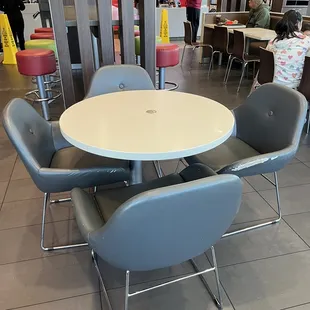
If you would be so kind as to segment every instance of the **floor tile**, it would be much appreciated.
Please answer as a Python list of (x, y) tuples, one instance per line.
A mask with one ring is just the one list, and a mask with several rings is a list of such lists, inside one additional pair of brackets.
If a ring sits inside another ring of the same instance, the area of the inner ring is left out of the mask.
[(241, 310), (268, 310), (276, 310), (283, 309), (297, 305), (310, 302), (309, 288), (310, 268), (310, 251), (303, 252), (286, 255), (227, 267), (220, 268), (220, 275), (222, 284), (229, 296), (236, 310)]
[(16, 152), (10, 141), (6, 139), (0, 139), (0, 160), (8, 158), (11, 158), (12, 156), (16, 156)]
[(0, 181), (9, 181), (12, 174), (13, 169), (15, 161), (16, 161), (16, 154), (14, 154), (10, 156), (1, 160), (0, 161)]
[(31, 306), (23, 307), (22, 306), (21, 310), (53, 310), (57, 309), (62, 310), (105, 310), (101, 308), (100, 297), (100, 293), (94, 293), (96, 294), (81, 295), (83, 296), (74, 297), (46, 303)]
[[(20, 227), (38, 224), (41, 224), (42, 220), (43, 201), (42, 197), (38, 199), (31, 199), (7, 203), (3, 203), (2, 208), (0, 212), (0, 230), (5, 229)], [(48, 208), (47, 207), (46, 223), (51, 222), (67, 220), (72, 217), (71, 214), (72, 209), (71, 202), (67, 202), (69, 203), (53, 204)]]
[(8, 186), (8, 182), (0, 182), (0, 202), (1, 204), (3, 200), (6, 193), (6, 191)]
[(89, 251), (85, 251), (68, 254), (53, 256), (19, 263), (4, 265), (0, 266), (1, 282), (6, 284), (0, 286), (0, 309), (7, 309), (49, 302), (60, 299), (98, 292), (98, 278), (92, 263), (91, 257)]
[[(298, 163), (296, 164), (292, 164), (288, 165), (278, 173), (279, 186), (282, 187), (293, 186), (305, 184), (310, 184), (310, 168), (302, 163)], [(266, 180), (260, 176), (255, 176), (253, 177), (247, 177), (246, 179), (257, 191), (271, 189), (274, 187)], [(273, 180), (273, 175), (267, 174), (268, 177)]]
[[(206, 310), (204, 309), (215, 310), (217, 309), (207, 291), (199, 279), (200, 278), (194, 278), (172, 284), (168, 286), (144, 293), (140, 295), (134, 296), (129, 299), (129, 308), (137, 310), (169, 310), (173, 309), (184, 310)], [(109, 296), (114, 309), (123, 309), (124, 305), (124, 289), (117, 289), (109, 292)], [(137, 285), (131, 288), (134, 291), (143, 289), (153, 285), (161, 284), (161, 281), (148, 283), (147, 285)], [(232, 306), (226, 303), (223, 309), (228, 310), (233, 310)], [(171, 278), (168, 280), (173, 280), (176, 278)]]
[(299, 146), (298, 153), (297, 151), (296, 158), (299, 160), (303, 162), (309, 162), (310, 160), (310, 145), (306, 144), (307, 145), (303, 145)]
[(308, 213), (295, 214), (295, 215), (284, 216), (284, 219), (293, 230), (310, 246), (310, 212), (306, 212)]
[[(164, 310), (167, 309), (190, 310), (194, 309), (197, 310), (202, 309), (215, 310), (217, 309), (205, 287), (203, 285), (198, 276), (193, 278), (189, 279), (147, 292), (141, 294), (130, 298), (129, 303), (130, 307), (137, 310), (141, 309), (160, 309)], [(124, 303), (124, 288), (121, 288), (108, 291), (112, 306), (116, 309), (123, 309)], [(151, 281), (146, 283), (131, 286), (130, 291), (133, 292), (164, 283), (164, 282), (177, 279), (179, 277), (171, 277), (164, 280)], [(204, 254), (194, 260), (201, 271), (202, 271), (211, 267), (211, 266)], [(205, 273), (205, 279), (212, 290), (217, 296), (216, 284), (214, 274), (214, 272)], [(223, 310), (234, 310), (226, 294), (221, 287), (221, 292), (224, 306)]]
[[(279, 194), (280, 192), (280, 197), (282, 214), (285, 215), (293, 214), (310, 211), (309, 197), (310, 189), (310, 184), (304, 185), (282, 188), (280, 189)], [(267, 191), (261, 191), (259, 192), (262, 197), (277, 211), (277, 203), (275, 194), (275, 190), (269, 190)]]
[(31, 178), (29, 174), (21, 160), (18, 158), (15, 164), (12, 175), (11, 180), (25, 179), (30, 178)]
[[(185, 262), (179, 265), (168, 268), (161, 269), (147, 272), (132, 272), (131, 277), (131, 283), (132, 285), (154, 281), (160, 279), (177, 276), (193, 272), (193, 268), (189, 262)], [(102, 274), (104, 275), (104, 279), (107, 290), (118, 288), (125, 286), (125, 272), (122, 270), (113, 267), (107, 263), (101, 260), (99, 260), (100, 269)]]
[(160, 163), (162, 170), (165, 176), (166, 175), (172, 174), (176, 172), (176, 168), (178, 173), (182, 171), (185, 167), (185, 166), (178, 158), (177, 160), (161, 161)]
[(243, 184), (243, 193), (248, 193), (253, 192), (255, 191), (253, 187), (243, 178), (242, 180)]
[[(56, 255), (60, 253), (59, 251), (54, 251), (48, 252), (41, 250), (40, 246), (41, 230), (41, 225), (34, 225), (25, 227), (9, 229), (0, 231), (0, 247), (6, 250), (0, 252), (0, 265), (38, 258), (48, 255)], [(45, 243), (45, 247), (53, 246), (84, 242), (74, 221), (70, 221), (64, 221), (46, 224)], [(65, 250), (69, 252), (73, 250)], [(87, 248), (85, 246), (82, 250)]]
[(269, 206), (259, 194), (255, 192), (253, 192), (249, 193), (243, 194), (240, 209), (234, 221), (234, 224), (241, 223), (263, 219), (274, 217), (276, 216), (276, 214), (274, 210)]
[(43, 197), (44, 194), (38, 189), (31, 179), (23, 179), (21, 180), (14, 180), (10, 182), (5, 198), (4, 202), (8, 202), (17, 201), (28, 199), (37, 198)]
[[(309, 248), (302, 239), (298, 237), (292, 229), (283, 221), (278, 224), (276, 224), (269, 226), (222, 239), (215, 246), (219, 266), (223, 266), (246, 262), (264, 258), (272, 257), (304, 250)], [(231, 230), (233, 230), (246, 226), (244, 225), (233, 225)], [(249, 224), (257, 224), (260, 222), (253, 222)], [(208, 251), (208, 255), (210, 258), (210, 254)]]

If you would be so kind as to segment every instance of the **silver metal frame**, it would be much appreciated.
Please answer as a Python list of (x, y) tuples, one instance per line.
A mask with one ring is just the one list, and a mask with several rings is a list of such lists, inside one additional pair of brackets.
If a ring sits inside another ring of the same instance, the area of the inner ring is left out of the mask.
[(274, 182), (264, 175), (262, 175), (265, 179), (275, 186), (277, 203), (278, 215), (278, 217), (277, 218), (260, 224), (254, 225), (241, 229), (224, 234), (222, 238), (223, 238), (235, 235), (241, 233), (245, 232), (264, 227), (278, 223), (279, 223), (282, 217), (280, 199), (279, 192), (278, 181), (277, 172), (274, 172), (274, 174), (275, 182)]
[(67, 245), (59, 246), (47, 247), (44, 245), (45, 233), (45, 229), (46, 211), (47, 207), (51, 205), (52, 204), (56, 204), (66, 202), (70, 202), (71, 198), (60, 199), (54, 200), (50, 200), (50, 193), (45, 193), (44, 196), (44, 200), (42, 217), (41, 236), (41, 241), (40, 245), (42, 250), (46, 251), (50, 251), (67, 249), (80, 247), (89, 245), (87, 244), (89, 243), (84, 243)]
[[(224, 234), (222, 237), (223, 238), (235, 235), (241, 233), (249, 231), (260, 228), (278, 223), (279, 223), (282, 217), (281, 206), (279, 191), (278, 180), (277, 172), (274, 172), (274, 177), (275, 181), (274, 182), (262, 173), (262, 177), (264, 178), (274, 186), (275, 186), (277, 205), (277, 209), (278, 217), (274, 219), (260, 224), (254, 225), (241, 229)], [(182, 158), (178, 162), (175, 172), (177, 173), (179, 166), (179, 165), (181, 161), (187, 168), (188, 165), (186, 161)]]
[(229, 59), (227, 65), (225, 74), (224, 79), (224, 84), (226, 85), (228, 81), (229, 76), (231, 71), (232, 63), (233, 65), (234, 60), (240, 60), (238, 61), (242, 62), (242, 71), (238, 87), (237, 90), (237, 94), (240, 90), (240, 89), (243, 79), (246, 67), (247, 67), (249, 63), (252, 63), (259, 62), (259, 60), (251, 60), (245, 61), (247, 60), (242, 60), (236, 57), (234, 57), (231, 55), (230, 54)]
[(219, 65), (221, 65), (222, 61), (222, 54), (223, 56), (222, 52), (218, 51), (213, 51), (211, 55), (209, 66), (208, 77), (210, 77), (211, 70), (213, 66), (213, 63), (214, 55), (218, 53), (219, 55)]
[[(158, 89), (161, 90), (171, 91), (176, 90), (179, 86), (180, 85), (174, 82), (166, 81), (165, 80), (165, 69), (167, 68), (159, 68), (159, 82), (157, 83), (158, 85)], [(166, 88), (165, 85), (167, 85), (165, 84), (173, 86), (170, 88)]]
[(153, 164), (156, 171), (156, 173), (158, 177), (158, 178), (162, 178), (164, 175), (159, 161), (153, 161)]
[[(196, 273), (181, 277), (177, 279), (173, 280), (145, 289), (131, 293), (130, 292), (130, 271), (126, 270), (126, 274), (125, 295), (124, 310), (128, 310), (129, 306), (129, 298), (149, 291), (169, 285), (175, 283), (198, 276), (209, 293), (218, 309), (223, 309), (223, 304), (221, 295), (220, 284), (218, 269), (214, 247), (212, 245), (211, 249), (212, 253), (213, 267), (200, 271), (196, 263), (191, 258), (190, 262), (193, 266)], [(105, 297), (109, 310), (113, 310), (107, 291), (105, 287), (103, 279), (98, 265), (97, 254), (92, 249), (91, 253), (99, 279), (102, 286), (103, 293)], [(203, 276), (203, 274), (207, 273), (212, 271), (216, 272), (215, 273), (216, 283), (217, 287), (217, 291), (218, 297), (213, 293), (207, 282)]]
[(308, 108), (308, 116), (307, 125), (306, 134), (309, 134), (310, 122), (310, 108)]

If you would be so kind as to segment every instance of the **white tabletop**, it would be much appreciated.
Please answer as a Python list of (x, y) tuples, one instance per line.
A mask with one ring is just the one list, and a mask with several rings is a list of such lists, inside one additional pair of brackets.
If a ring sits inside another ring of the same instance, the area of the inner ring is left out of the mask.
[[(268, 41), (274, 39), (276, 36), (276, 34), (274, 30), (261, 28), (240, 28), (234, 30), (242, 31), (245, 35), (248, 38), (257, 40), (262, 41)], [(215, 27), (215, 24), (205, 24), (205, 27), (214, 29), (213, 28)], [(229, 28), (229, 32), (232, 33), (234, 32), (233, 26), (230, 26)]]
[(63, 113), (60, 119), (60, 126), (62, 134), (72, 145), (91, 153), (112, 158), (139, 161), (166, 160), (186, 157), (206, 151), (216, 147), (230, 137), (234, 124), (234, 117), (230, 110), (219, 103), (204, 97), (179, 92), (159, 91), (153, 90), (149, 91), (129, 91), (113, 93), (99, 96), (84, 100), (72, 106)]

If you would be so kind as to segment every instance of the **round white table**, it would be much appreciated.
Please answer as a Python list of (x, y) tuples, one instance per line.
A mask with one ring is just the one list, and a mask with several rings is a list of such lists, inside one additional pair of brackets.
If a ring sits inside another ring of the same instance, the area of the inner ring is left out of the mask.
[(149, 90), (151, 91), (129, 91), (112, 93), (91, 98), (82, 101), (72, 106), (63, 113), (60, 119), (60, 126), (62, 134), (70, 143), (78, 148), (90, 153), (117, 159), (129, 160), (133, 162), (132, 179), (133, 184), (142, 182), (142, 161), (155, 161), (177, 159), (201, 153), (214, 148), (229, 138), (233, 130), (234, 124), (234, 118), (232, 112), (220, 103), (203, 97), (186, 93)]

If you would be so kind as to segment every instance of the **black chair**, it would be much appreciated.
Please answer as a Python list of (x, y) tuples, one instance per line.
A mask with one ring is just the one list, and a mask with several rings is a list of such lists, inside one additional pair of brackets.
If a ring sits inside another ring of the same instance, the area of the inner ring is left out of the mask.
[(192, 29), (191, 22), (187, 21), (185, 21), (184, 24), (184, 42), (185, 44), (183, 50), (181, 62), (181, 66), (183, 64), (184, 54), (185, 56), (185, 51), (187, 47), (191, 47), (194, 52), (197, 48), (209, 47), (213, 52), (213, 48), (212, 45), (198, 42), (194, 43), (192, 41)]
[(223, 55), (221, 54), (226, 54), (230, 55), (231, 53), (228, 48), (229, 44), (229, 34), (228, 27), (220, 26), (216, 26), (214, 27), (213, 36), (213, 42), (212, 47), (213, 45), (213, 50), (210, 61), (208, 75), (210, 75), (210, 72), (213, 65), (213, 61), (214, 55), (218, 53), (218, 54)]
[[(229, 227), (234, 219), (240, 205), (242, 189), (241, 181), (238, 177), (231, 175), (218, 176), (208, 167), (198, 164), (187, 168), (180, 173), (168, 176), (146, 183), (119, 189), (97, 192), (94, 200), (92, 196), (80, 189), (74, 189), (71, 194), (75, 213), (79, 229), (92, 250), (93, 259), (98, 273), (109, 308), (112, 309), (97, 262), (97, 255), (113, 266), (126, 271), (125, 299), (125, 310), (128, 310), (129, 297), (199, 275), (202, 281), (210, 293), (218, 308), (222, 309), (222, 303), (218, 270), (213, 245), (219, 240)], [(179, 264), (189, 259), (198, 273), (188, 275), (145, 289), (131, 293), (129, 289), (130, 283), (130, 273), (134, 271), (148, 271), (168, 267)], [(213, 267), (200, 271), (193, 259), (206, 251), (210, 246), (213, 254)], [(215, 271), (218, 295), (213, 294), (202, 274)]]
[(274, 78), (275, 65), (274, 56), (273, 52), (269, 51), (264, 48), (260, 48), (260, 65), (258, 74), (257, 79), (259, 84), (262, 85), (264, 84), (273, 82)]
[[(252, 226), (224, 234), (225, 237), (258, 228), (277, 223), (281, 220), (281, 210), (278, 183), (277, 172), (290, 162), (297, 152), (307, 110), (307, 102), (304, 96), (296, 91), (277, 84), (265, 84), (259, 88), (248, 97), (244, 103), (233, 110), (236, 124), (235, 132), (232, 137), (218, 147), (210, 151), (194, 156), (186, 158), (188, 164), (192, 164), (201, 163), (207, 165), (220, 174), (232, 174), (242, 177), (257, 175), (261, 175), (275, 186), (278, 209), (278, 217), (261, 224), (256, 224)], [(274, 182), (265, 176), (266, 173), (274, 173)]]
[(241, 31), (234, 30), (234, 42), (232, 54), (229, 57), (229, 59), (224, 79), (224, 83), (227, 84), (228, 80), (231, 70), (232, 64), (235, 60), (239, 60), (242, 64), (242, 71), (241, 76), (238, 87), (237, 92), (239, 92), (247, 65), (252, 62), (254, 63), (260, 61), (259, 57), (254, 55), (248, 55), (246, 52), (246, 47), (245, 36), (243, 32)]
[[(310, 57), (305, 57), (305, 59), (302, 77), (300, 83), (299, 88), (298, 86), (298, 91), (302, 93), (306, 98), (309, 105), (310, 99)], [(308, 117), (306, 133), (308, 134), (309, 133), (310, 121), (310, 110), (308, 106)]]

